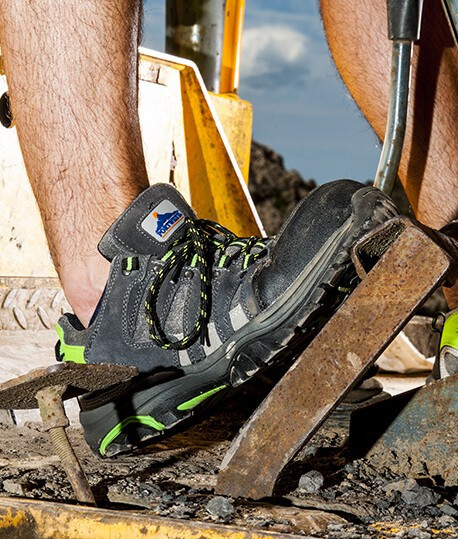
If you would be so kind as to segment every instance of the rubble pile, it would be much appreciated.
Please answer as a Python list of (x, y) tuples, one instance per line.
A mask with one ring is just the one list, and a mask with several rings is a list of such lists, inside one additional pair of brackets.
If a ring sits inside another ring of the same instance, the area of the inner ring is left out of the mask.
[[(447, 539), (458, 536), (458, 488), (442, 486), (440, 477), (417, 479), (404, 477), (387, 468), (377, 467), (368, 459), (350, 460), (348, 452), (348, 424), (340, 416), (329, 419), (285, 471), (278, 485), (278, 494), (274, 500), (254, 502), (215, 495), (214, 490), (219, 466), (232, 438), (262, 398), (262, 394), (253, 395), (245, 388), (243, 397), (229, 402), (213, 416), (183, 432), (136, 453), (103, 460), (91, 454), (78, 428), (70, 429), (70, 438), (83, 465), (100, 507), (135, 510), (162, 517), (197, 520), (321, 538), (338, 539), (388, 538)], [(31, 423), (23, 427), (1, 426), (2, 444), (0, 452), (0, 495), (15, 496), (57, 501), (71, 501), (73, 495), (65, 474), (56, 461), (49, 460), (53, 448), (38, 424)]]
[(251, 152), (249, 183), (249, 190), (266, 231), (267, 235), (273, 235), (277, 233), (283, 223), (293, 210), (299, 201), (307, 195), (310, 191), (316, 187), (316, 182), (312, 179), (304, 180), (298, 171), (285, 169), (283, 157), (270, 148), (266, 146), (253, 141)]

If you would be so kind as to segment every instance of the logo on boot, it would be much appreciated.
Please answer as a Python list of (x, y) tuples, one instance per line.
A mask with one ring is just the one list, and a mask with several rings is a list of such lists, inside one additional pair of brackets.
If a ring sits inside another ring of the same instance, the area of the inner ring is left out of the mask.
[(167, 241), (184, 222), (184, 214), (176, 208), (170, 201), (164, 200), (151, 211), (146, 218), (142, 221), (141, 225), (143, 229), (157, 240), (161, 242)]
[(160, 214), (154, 211), (153, 216), (157, 221), (156, 234), (163, 238), (184, 218), (182, 213), (177, 210), (169, 213)]

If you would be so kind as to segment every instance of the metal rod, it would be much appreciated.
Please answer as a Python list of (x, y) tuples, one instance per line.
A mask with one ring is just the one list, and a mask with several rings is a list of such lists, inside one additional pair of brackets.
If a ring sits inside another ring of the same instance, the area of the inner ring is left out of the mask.
[(208, 90), (219, 93), (222, 62), (224, 32), (226, 13), (226, 0), (186, 0), (186, 2), (179, 0), (166, 0), (166, 52), (192, 60), (197, 64)]
[(375, 177), (374, 185), (389, 195), (392, 193), (400, 162), (405, 135), (406, 127), (411, 71), (411, 61), (413, 46), (412, 41), (393, 41), (390, 95), (389, 109), (385, 137), (379, 162)]
[(452, 33), (456, 44), (458, 47), (458, 0), (443, 0), (443, 5)]
[(96, 505), (94, 497), (85, 475), (69, 441), (64, 427), (56, 427), (49, 430), (49, 435), (55, 450), (60, 459), (62, 465), (73, 488), (77, 500), (90, 505)]
[(241, 46), (241, 41), (243, 28), (245, 7), (245, 0), (226, 0), (226, 10), (224, 30), (224, 38), (222, 54), (222, 61), (220, 81), (220, 93), (236, 93), (239, 85)]
[(96, 505), (94, 497), (88, 482), (75, 453), (68, 439), (65, 429), (69, 424), (65, 411), (62, 399), (62, 396), (66, 389), (66, 386), (49, 386), (37, 392), (36, 397), (38, 402), (44, 430), (49, 432), (50, 439), (65, 471), (74, 491), (77, 500), (90, 505)]

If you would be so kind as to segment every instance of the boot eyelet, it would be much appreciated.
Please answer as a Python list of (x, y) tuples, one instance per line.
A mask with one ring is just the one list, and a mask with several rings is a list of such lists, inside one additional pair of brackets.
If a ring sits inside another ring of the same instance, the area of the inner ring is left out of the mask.
[(216, 278), (220, 277), (221, 273), (221, 271), (217, 269), (216, 268), (213, 272), (212, 276), (216, 279)]
[(190, 281), (194, 276), (194, 272), (191, 270), (186, 270), (184, 273), (185, 278), (189, 279)]
[(122, 260), (121, 267), (122, 273), (124, 276), (128, 276), (134, 271), (138, 270), (139, 268), (139, 262), (138, 257), (127, 257)]

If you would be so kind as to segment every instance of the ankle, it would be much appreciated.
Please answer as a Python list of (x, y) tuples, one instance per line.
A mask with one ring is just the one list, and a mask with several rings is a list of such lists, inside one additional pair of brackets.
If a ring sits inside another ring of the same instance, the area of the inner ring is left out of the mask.
[(107, 281), (109, 270), (109, 263), (97, 253), (96, 255), (61, 266), (58, 270), (59, 275), (67, 300), (72, 308), (74, 313), (85, 327), (87, 327), (103, 292)]

